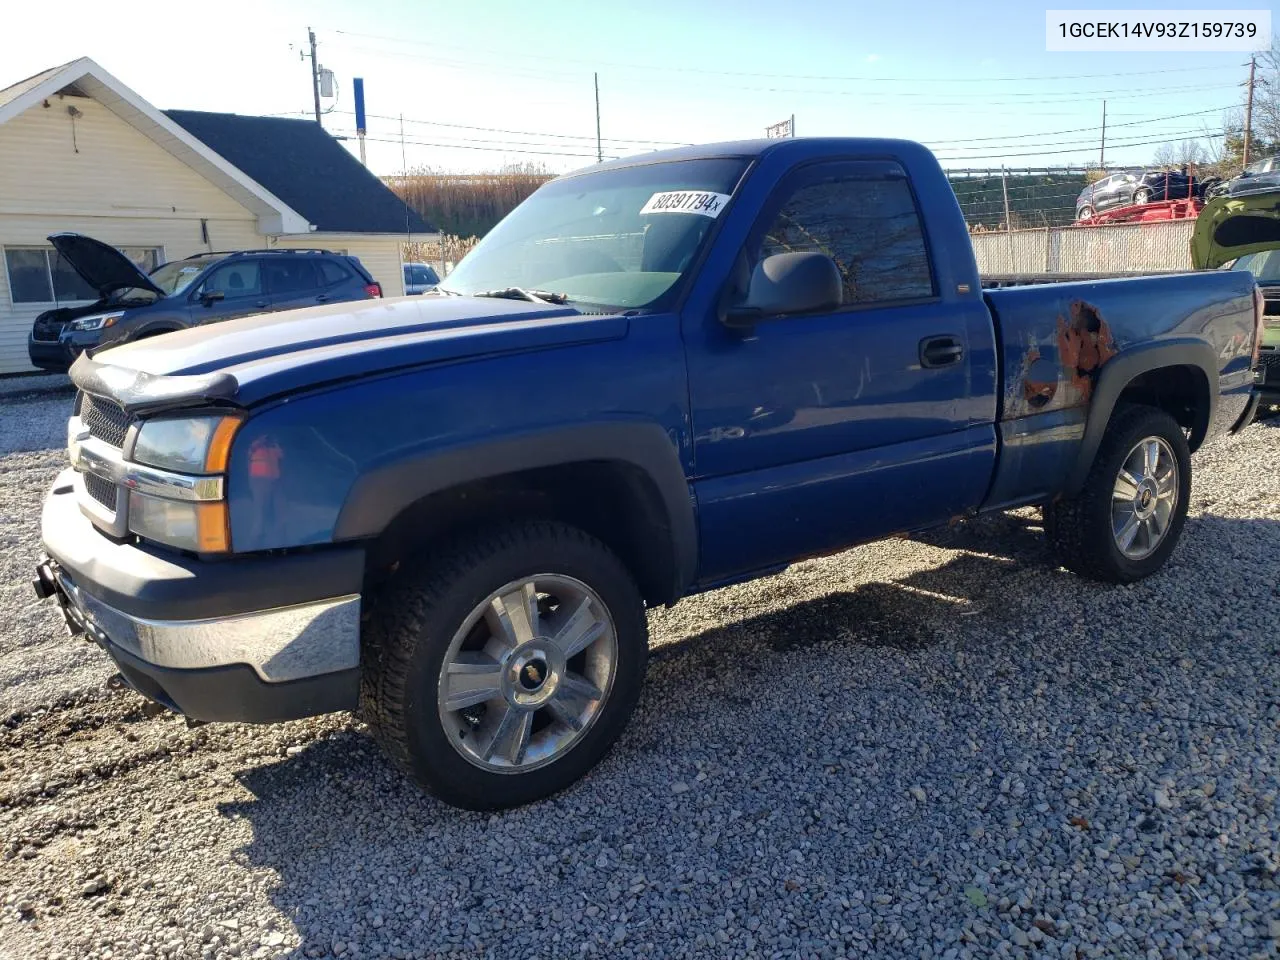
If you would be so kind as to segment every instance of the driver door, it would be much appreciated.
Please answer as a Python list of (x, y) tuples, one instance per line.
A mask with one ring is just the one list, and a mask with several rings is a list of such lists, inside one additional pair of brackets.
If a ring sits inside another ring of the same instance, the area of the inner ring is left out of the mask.
[(213, 268), (192, 296), (192, 318), (196, 324), (205, 324), (271, 310), (271, 299), (265, 290), (260, 260), (256, 258), (236, 258)]

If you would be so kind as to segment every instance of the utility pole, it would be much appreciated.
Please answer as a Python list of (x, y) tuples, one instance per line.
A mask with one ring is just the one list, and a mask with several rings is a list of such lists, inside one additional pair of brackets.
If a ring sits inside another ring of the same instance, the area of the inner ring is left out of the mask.
[(1243, 136), (1243, 146), (1242, 169), (1247, 168), (1250, 162), (1251, 142), (1251, 124), (1255, 82), (1256, 62), (1256, 57), (1251, 55)]
[(314, 104), (315, 117), (317, 124), (321, 124), (321, 114), (317, 52), (317, 42), (314, 32), (308, 26), (308, 33), (310, 49), (311, 68)]
[(595, 100), (597, 143), (597, 163), (602, 162), (601, 130), (600, 121), (600, 105), (599, 94), (598, 71), (593, 76), (595, 96)]
[(1100, 157), (1100, 169), (1105, 171), (1105, 145), (1106, 123), (1106, 100), (1102, 101), (1102, 123), (1101, 134)]

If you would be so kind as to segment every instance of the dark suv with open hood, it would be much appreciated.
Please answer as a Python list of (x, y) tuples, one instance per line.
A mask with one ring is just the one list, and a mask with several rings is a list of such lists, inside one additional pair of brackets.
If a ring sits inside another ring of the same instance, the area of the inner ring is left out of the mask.
[(29, 358), (37, 368), (64, 372), (82, 352), (249, 314), (279, 311), (332, 302), (352, 301), (383, 296), (381, 288), (356, 257), (323, 250), (258, 250), (206, 253), (160, 265), (147, 276), (121, 251), (92, 238), (72, 233), (58, 233), (47, 238), (62, 257), (100, 298), (92, 304), (51, 309), (36, 317), (29, 339)]

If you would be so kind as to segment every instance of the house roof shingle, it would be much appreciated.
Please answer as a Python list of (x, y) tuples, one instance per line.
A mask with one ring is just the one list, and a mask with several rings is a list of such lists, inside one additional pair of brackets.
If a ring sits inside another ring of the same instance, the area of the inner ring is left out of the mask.
[(10, 103), (28, 91), (38, 86), (46, 80), (66, 68), (70, 64), (63, 64), (45, 70), (0, 90), (0, 106)]
[(347, 233), (431, 233), (436, 231), (407, 206), (315, 121), (168, 109), (162, 113), (315, 225), (317, 231)]

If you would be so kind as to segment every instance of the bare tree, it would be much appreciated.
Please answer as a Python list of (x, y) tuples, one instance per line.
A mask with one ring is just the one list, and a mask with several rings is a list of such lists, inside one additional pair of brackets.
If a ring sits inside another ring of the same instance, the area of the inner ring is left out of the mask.
[(1161, 168), (1179, 168), (1185, 166), (1204, 164), (1210, 161), (1210, 153), (1205, 144), (1198, 140), (1183, 140), (1164, 144), (1157, 148), (1153, 155), (1152, 165)]

